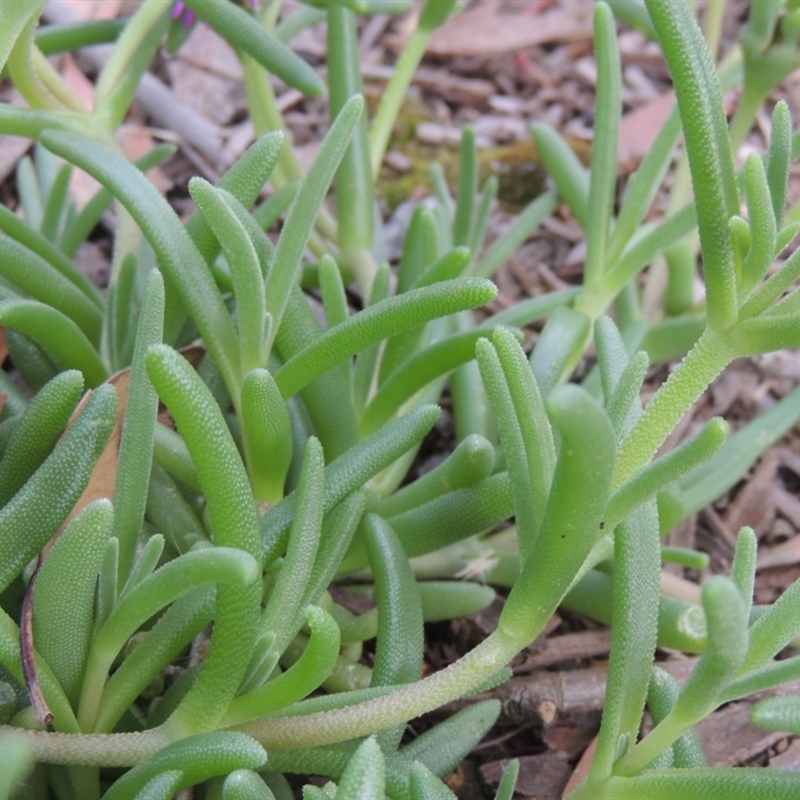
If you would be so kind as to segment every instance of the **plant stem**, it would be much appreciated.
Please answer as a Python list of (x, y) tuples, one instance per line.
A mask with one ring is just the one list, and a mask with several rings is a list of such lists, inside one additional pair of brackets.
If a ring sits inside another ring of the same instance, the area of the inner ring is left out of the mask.
[(37, 25), (38, 21), (37, 16), (33, 16), (28, 22), (8, 56), (7, 65), (10, 75), (15, 87), (30, 106), (35, 109), (48, 109), (55, 110), (61, 108), (61, 103), (55, 98), (42, 81), (34, 64), (33, 53), (35, 46), (33, 42), (33, 30)]
[[(303, 174), (291, 141), (291, 136), (277, 107), (274, 91), (263, 67), (251, 56), (245, 53), (238, 53), (244, 75), (244, 85), (256, 137), (262, 136), (267, 132), (279, 130), (284, 133), (283, 146), (278, 164), (284, 185), (302, 178)], [(273, 175), (273, 185), (276, 177)], [(282, 187), (276, 186), (276, 190)]]
[(36, 71), (41, 82), (52, 95), (67, 108), (82, 114), (89, 114), (88, 110), (78, 96), (71, 90), (34, 43), (32, 47), (31, 62)]
[(681, 724), (672, 714), (668, 714), (666, 718), (649, 734), (620, 759), (612, 769), (615, 776), (627, 777), (638, 773), (654, 760), (661, 753), (686, 732), (687, 726)]
[(621, 444), (617, 458), (613, 487), (618, 488), (647, 464), (685, 413), (735, 355), (730, 344), (730, 334), (707, 328), (695, 345), (648, 404), (635, 426)]
[(96, 86), (95, 108), (101, 107), (123, 78), (126, 69), (150, 30), (169, 9), (173, 0), (147, 0), (126, 25), (98, 78)]
[(37, 761), (46, 763), (85, 766), (102, 766), (130, 767), (154, 755), (168, 745), (169, 741), (162, 727), (142, 732), (107, 734), (67, 734), (25, 730), (20, 728), (3, 725), (0, 729), (0, 733), (9, 733), (26, 739), (33, 749)]
[[(292, 138), (277, 107), (275, 95), (266, 72), (256, 60), (244, 53), (238, 54), (244, 71), (244, 84), (251, 118), (256, 136), (261, 136), (271, 131), (281, 130), (284, 134), (283, 146), (279, 160), (271, 177), (271, 181), (276, 191), (288, 184), (303, 179), (303, 172), (292, 144)], [(337, 222), (323, 206), (318, 215), (316, 225), (320, 233), (327, 238), (336, 240)]]
[[(343, 257), (353, 270), (365, 296), (369, 296), (377, 267), (372, 256), (374, 185), (369, 159), (366, 108), (355, 125), (346, 150), (337, 171), (335, 180), (338, 227), (338, 243)], [(358, 59), (358, 45), (355, 15), (353, 11), (335, 2), (328, 10), (328, 31), (330, 114), (334, 120), (351, 97), (361, 93), (363, 88)]]
[(588, 216), (586, 230), (586, 254), (584, 272), (584, 281), (587, 292), (592, 293), (601, 287), (603, 273), (606, 267), (606, 256), (615, 189), (619, 127), (622, 107), (620, 58), (616, 43), (616, 31), (611, 10), (603, 3), (596, 5), (594, 17), (595, 52), (598, 74), (595, 107), (596, 123), (592, 150), (591, 173), (588, 203)]
[(710, 53), (715, 62), (717, 60), (726, 4), (722, 2), (711, 3), (708, 8), (704, 33)]
[(458, 661), (420, 682), (403, 687), (391, 694), (346, 708), (295, 717), (258, 720), (236, 728), (256, 738), (266, 749), (292, 749), (333, 743), (365, 735), (406, 721), (463, 696), (487, 680), (510, 661), (525, 643), (496, 631), (479, 645)]
[(745, 82), (737, 107), (730, 125), (730, 133), (732, 150), (734, 154), (738, 151), (752, 127), (758, 111), (761, 107), (764, 100), (772, 87), (771, 82), (765, 87), (755, 81), (751, 80)]
[(414, 74), (421, 61), (433, 31), (417, 28), (407, 42), (395, 66), (394, 72), (388, 83), (382, 96), (371, 128), (369, 144), (371, 172), (374, 177), (378, 175), (391, 135), (396, 120)]

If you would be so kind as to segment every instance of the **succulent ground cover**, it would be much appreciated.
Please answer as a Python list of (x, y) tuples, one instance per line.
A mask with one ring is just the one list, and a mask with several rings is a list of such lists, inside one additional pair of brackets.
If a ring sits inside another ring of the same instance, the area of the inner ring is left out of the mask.
[[(29, 796), (168, 797), (179, 791), (209, 797), (462, 797), (596, 797), (796, 796), (795, 705), (797, 670), (793, 657), (800, 453), (792, 428), (798, 416), (793, 238), (798, 226), (793, 107), (799, 13), (793, 2), (697, 4), (706, 40), (687, 11), (665, 3), (476, 3), (446, 22), (451, 3), (353, 2), (256, 5), (149, 2), (112, 9), (131, 21), (35, 30), (41, 3), (2, 7), (8, 74), (0, 117), (3, 217), (0, 319), (6, 330), (0, 526), (3, 692), (3, 763)], [(44, 20), (67, 23), (69, 4), (53, 4)], [(773, 770), (728, 772), (726, 766), (767, 766)], [(689, 159), (676, 149), (682, 120)], [(680, 112), (671, 111), (673, 75)]]

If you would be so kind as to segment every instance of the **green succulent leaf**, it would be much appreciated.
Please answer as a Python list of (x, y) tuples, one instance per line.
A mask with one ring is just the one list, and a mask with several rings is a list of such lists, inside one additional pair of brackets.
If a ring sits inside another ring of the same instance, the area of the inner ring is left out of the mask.
[[(0, 512), (0, 590), (4, 589), (49, 540), (74, 506), (88, 483), (91, 472), (112, 430), (116, 417), (117, 404), (116, 393), (112, 387), (104, 386), (95, 391), (76, 420), (54, 450), (15, 496)], [(42, 496), (48, 496), (49, 502), (42, 504)]]
[(737, 319), (737, 305), (733, 250), (727, 224), (729, 218), (740, 209), (727, 123), (715, 68), (700, 30), (687, 5), (660, 0), (647, 0), (647, 7), (673, 78), (684, 131), (694, 190), (708, 299), (709, 324), (715, 328), (728, 329)]
[(554, 310), (540, 335), (539, 339), (530, 356), (530, 363), (542, 398), (546, 400), (552, 389), (567, 377), (567, 373), (573, 369), (589, 338), (591, 329), (591, 319), (581, 312), (565, 307), (560, 307)]
[(612, 651), (602, 724), (595, 757), (592, 764), (592, 775), (606, 777), (611, 773), (621, 736), (636, 741), (650, 678), (657, 637), (660, 569), (661, 565), (658, 521), (655, 504), (651, 501), (631, 515), (614, 531), (615, 588), (612, 613)]
[(538, 152), (549, 174), (555, 183), (559, 194), (583, 229), (587, 228), (590, 182), (590, 174), (563, 138), (550, 126), (543, 124), (535, 124), (532, 129), (534, 141)]
[[(648, 705), (655, 725), (659, 724), (668, 714), (672, 709), (680, 691), (677, 681), (667, 672), (654, 664), (648, 691)], [(674, 742), (671, 748), (674, 766), (681, 769), (689, 768), (706, 767), (707, 763), (698, 737), (694, 729), (690, 730)]]
[(87, 384), (91, 387), (96, 387), (108, 377), (108, 373), (92, 343), (72, 320), (57, 309), (34, 300), (11, 299), (0, 302), (0, 323), (28, 337), (41, 347), (45, 354), (61, 369), (76, 369), (82, 372)]
[(225, 727), (231, 727), (255, 718), (269, 715), (303, 699), (316, 690), (330, 675), (336, 663), (340, 646), (340, 632), (338, 626), (330, 614), (317, 606), (309, 606), (304, 613), (312, 634), (301, 656), (288, 670), (259, 688), (241, 695), (232, 701), (222, 723)]
[[(256, 507), (244, 466), (218, 405), (196, 372), (177, 352), (164, 345), (150, 347), (146, 357), (147, 370), (156, 390), (170, 410), (193, 458), (207, 502), (215, 544), (239, 549), (256, 558), (259, 554)], [(210, 649), (199, 678), (177, 712), (177, 726), (186, 725), (190, 731), (208, 729), (220, 718), (242, 679), (254, 640), (259, 603), (259, 587), (251, 585), (246, 589), (220, 585), (217, 592), (217, 615)]]
[(491, 301), (496, 294), (494, 285), (482, 279), (461, 279), (434, 284), (430, 287), (412, 290), (371, 306), (328, 331), (281, 367), (274, 377), (285, 398), (299, 391), (320, 375), (345, 359), (373, 344), (404, 331), (418, 327), (426, 322), (463, 310), (477, 307)]
[(772, 730), (778, 730), (796, 734), (800, 729), (800, 697), (793, 695), (768, 698), (757, 703), (751, 711), (751, 722), (760, 727)]
[(318, 441), (313, 437), (308, 440), (304, 454), (297, 496), (297, 504), (285, 559), (277, 582), (269, 599), (260, 623), (261, 634), (270, 633), (275, 635), (275, 648), (278, 653), (282, 652), (294, 636), (300, 626), (295, 626), (295, 620), (302, 611), (301, 604), (315, 561), (321, 537), (324, 509), (325, 485), (324, 461), (321, 447)]
[(331, 127), (290, 208), (275, 252), (274, 261), (265, 285), (266, 301), (266, 311), (271, 315), (273, 324), (271, 337), (275, 336), (281, 325), (298, 273), (304, 251), (320, 208), (349, 142), (354, 129), (363, 113), (364, 101), (360, 96), (353, 96), (342, 108)]
[[(167, 285), (174, 288), (196, 324), (224, 377), (229, 390), (238, 395), (238, 353), (233, 325), (205, 261), (166, 201), (138, 169), (87, 136), (54, 132), (42, 134), (42, 141), (51, 150), (92, 175), (111, 191), (120, 200), (140, 226), (156, 254)], [(169, 319), (165, 319), (165, 328), (169, 328)]]
[(149, 346), (161, 343), (163, 332), (164, 297), (163, 281), (158, 270), (153, 270), (148, 278), (139, 314), (127, 400), (123, 421), (114, 493), (116, 514), (113, 534), (120, 542), (120, 579), (125, 578), (131, 565), (145, 510), (152, 459), (154, 434), (158, 407), (158, 398), (146, 371), (145, 360)]
[(239, 49), (244, 50), (268, 70), (292, 86), (307, 94), (313, 95), (320, 94), (324, 89), (324, 85), (312, 68), (269, 31), (258, 23), (254, 17), (243, 8), (235, 5), (222, 5), (212, 0), (187, 0), (186, 5), (197, 13), (198, 17), (205, 21), (227, 41)]
[(5, 505), (23, 486), (52, 450), (68, 421), (82, 393), (84, 382), (80, 372), (72, 370), (60, 374), (42, 388), (25, 411), (8, 440), (3, 457), (3, 465), (0, 471), (0, 506)]
[(368, 738), (363, 742), (350, 760), (341, 777), (335, 796), (335, 800), (370, 800), (374, 798), (383, 796), (385, 783), (385, 763), (383, 754), (379, 746), (374, 738)]
[(422, 764), (435, 775), (442, 778), (454, 769), (460, 762), (481, 740), (495, 723), (500, 713), (500, 703), (496, 700), (483, 700), (463, 709), (421, 735), (400, 749), (399, 756), (411, 762), (418, 762)]
[[(592, 548), (603, 535), (603, 515), (611, 488), (611, 469), (614, 463), (615, 435), (609, 419), (599, 404), (580, 388), (571, 384), (556, 388), (546, 402), (549, 418), (562, 437), (549, 498), (540, 531), (501, 615), (498, 626), (523, 643), (544, 623), (539, 615), (549, 615), (560, 601)], [(550, 576), (546, 583), (539, 580), (542, 569)], [(575, 485), (581, 485), (583, 490), (576, 498)], [(537, 609), (536, 614), (529, 613), (531, 608)]]
[(242, 389), (241, 403), (242, 411), (242, 431), (244, 447), (254, 492), (258, 499), (275, 504), (283, 498), (285, 481), (291, 463), (293, 448), (291, 433), (291, 422), (285, 403), (271, 374), (266, 369), (256, 369), (246, 374)]
[(491, 327), (483, 327), (451, 335), (439, 340), (410, 357), (383, 382), (365, 410), (359, 424), (362, 434), (372, 433), (388, 421), (395, 412), (408, 400), (433, 381), (474, 358), (476, 342), (481, 338), (489, 338), (495, 329)]
[[(336, 506), (346, 497), (357, 490), (378, 473), (418, 443), (434, 425), (441, 412), (438, 407), (428, 405), (419, 407), (400, 419), (388, 424), (327, 466), (325, 477), (325, 514)], [(292, 521), (296, 512), (297, 495), (293, 492), (260, 521), (263, 564), (268, 565), (285, 550)]]
[[(593, 794), (593, 798), (613, 798), (617, 800), (638, 800), (645, 797), (649, 800), (692, 800), (699, 797), (723, 797), (733, 800), (767, 800), (775, 797), (800, 798), (800, 782), (794, 772), (756, 768), (693, 768), (691, 769), (653, 770), (632, 778), (611, 778), (603, 788), (602, 793)], [(576, 792), (575, 799), (580, 798), (581, 794)]]
[(168, 746), (118, 779), (104, 795), (105, 800), (122, 800), (133, 797), (158, 775), (177, 768), (182, 774), (181, 782), (172, 787), (179, 789), (195, 785), (218, 775), (223, 775), (238, 769), (258, 769), (266, 763), (267, 756), (262, 747), (250, 737), (236, 732), (217, 731), (187, 738)]
[(194, 178), (189, 184), (189, 191), (206, 223), (220, 242), (232, 275), (236, 303), (241, 362), (240, 369), (242, 374), (265, 365), (266, 357), (263, 349), (265, 344), (265, 297), (262, 271), (259, 257), (246, 229), (230, 206), (225, 196), (225, 190), (217, 189), (201, 178)]
[[(38, 650), (50, 666), (72, 704), (76, 708), (94, 627), (94, 600), (97, 578), (113, 522), (113, 509), (109, 500), (99, 500), (86, 507), (57, 540), (40, 567), (34, 590), (34, 639)], [(69, 575), (69, 602), (64, 601), (64, 575)]]

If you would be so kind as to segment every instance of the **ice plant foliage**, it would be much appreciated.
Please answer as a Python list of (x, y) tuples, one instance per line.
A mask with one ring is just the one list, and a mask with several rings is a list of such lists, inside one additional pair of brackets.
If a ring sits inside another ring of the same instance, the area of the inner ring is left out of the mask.
[[(456, 9), (450, 0), (426, 0), (371, 124), (361, 94), (356, 15), (407, 10), (406, 0), (312, 0), (275, 25), (278, 7), (197, 0), (145, 0), (126, 22), (41, 27), (42, 0), (0, 3), (0, 63), (29, 107), (0, 104), (0, 132), (36, 141), (16, 172), (21, 214), (0, 207), (0, 318), (15, 371), (31, 395), (0, 370), (0, 796), (81, 798), (169, 798), (188, 786), (211, 798), (291, 798), (287, 773), (324, 775), (330, 783), (303, 789), (309, 800), (453, 797), (441, 779), (484, 737), (500, 713), (497, 701), (477, 702), (409, 743), (402, 736), (407, 720), (507, 679), (509, 661), (536, 638), (562, 603), (611, 623), (612, 645), (605, 707), (594, 761), (575, 798), (800, 798), (798, 775), (772, 770), (708, 768), (693, 727), (722, 703), (798, 679), (800, 659), (772, 660), (800, 631), (800, 583), (771, 606), (752, 605), (757, 542), (749, 528), (740, 531), (731, 575), (706, 581), (700, 607), (659, 594), (662, 559), (701, 565), (703, 555), (660, 548), (660, 535), (726, 491), (800, 415), (798, 390), (730, 439), (720, 418), (664, 456), (653, 456), (698, 397), (732, 359), (800, 346), (799, 253), (771, 267), (799, 230), (797, 207), (786, 210), (789, 167), (800, 152), (784, 102), (773, 108), (770, 146), (736, 173), (733, 154), (769, 91), (798, 64), (799, 9), (790, 0), (754, 3), (738, 55), (719, 75), (689, 4), (663, 0), (597, 3), (593, 19), (599, 80), (591, 165), (584, 169), (555, 130), (535, 125), (533, 135), (554, 182), (485, 253), (482, 248), (496, 183), (479, 187), (474, 135), (465, 128), (454, 196), (434, 164), (435, 205), (414, 211), (396, 267), (386, 264), (373, 190), (402, 98), (431, 35)], [(196, 177), (188, 187), (197, 209), (185, 225), (142, 173), (173, 152), (163, 144), (132, 165), (114, 137), (158, 48), (179, 48), (196, 17), (227, 40), (241, 59), (256, 141), (215, 185)], [(614, 211), (621, 82), (614, 13), (659, 42), (675, 84), (677, 104)], [(583, 285), (524, 302), (480, 323), (473, 312), (497, 294), (488, 277), (562, 200), (587, 232)], [(327, 21), (331, 126), (309, 171), (302, 173), (276, 104), (269, 74), (310, 95), (326, 89), (318, 75), (286, 45), (305, 26)], [(493, 585), (509, 589), (495, 632), (446, 669), (422, 678), (423, 624), (480, 610), (494, 599)], [(113, 40), (88, 110), (43, 55)], [(109, 288), (101, 294), (77, 269), (74, 254), (113, 203), (117, 225)], [(447, 460), (413, 482), (404, 481), (422, 441), (436, 424), (448, 385), (457, 441)], [(664, 221), (643, 223), (682, 136), (694, 192), (676, 189)], [(657, 642), (701, 655), (682, 688), (653, 664)], [(797, 733), (800, 711), (795, 699), (755, 706), (756, 724)], [(681, 357), (680, 364), (644, 409), (638, 395), (649, 363)], [(344, 581), (375, 600), (375, 609), (358, 615), (334, 600), (331, 585)], [(82, 210), (67, 191), (74, 168), (92, 175), (103, 187)], [(743, 100), (729, 131), (719, 86), (743, 76)], [(598, 362), (581, 384), (571, 378), (590, 344)], [(546, 319), (533, 351), (523, 351), (521, 328)], [(651, 264), (662, 254), (668, 266), (667, 288), (659, 297)], [(511, 765), (497, 791), (498, 800), (512, 797), (518, 765)], [(706, 292), (699, 306), (691, 298), (699, 254)], [(372, 667), (362, 660), (363, 643), (375, 639)], [(655, 728), (639, 737), (646, 705)], [(304, 290), (312, 286), (322, 301), (316, 312)], [(333, 186), (336, 214), (324, 204)], [(491, 533), (513, 516), (515, 527)]]

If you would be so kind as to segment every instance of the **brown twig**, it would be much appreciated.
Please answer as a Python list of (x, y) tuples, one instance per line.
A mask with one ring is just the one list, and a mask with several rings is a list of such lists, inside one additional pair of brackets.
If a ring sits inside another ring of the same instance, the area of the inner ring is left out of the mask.
[(20, 649), (24, 681), (38, 722), (42, 725), (48, 725), (53, 723), (55, 717), (49, 708), (42, 692), (35, 661), (33, 635), (33, 594), (36, 582), (42, 562), (40, 557), (30, 580), (24, 596), (21, 615), (20, 628)]

